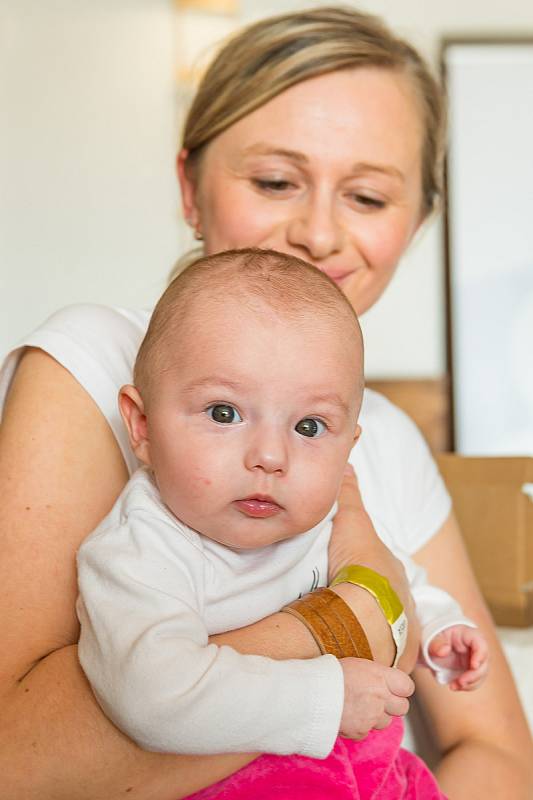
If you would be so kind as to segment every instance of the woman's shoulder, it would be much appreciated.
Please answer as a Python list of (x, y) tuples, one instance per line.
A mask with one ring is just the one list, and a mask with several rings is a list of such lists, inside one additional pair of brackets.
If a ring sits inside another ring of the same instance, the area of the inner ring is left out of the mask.
[(74, 349), (85, 353), (87, 358), (105, 356), (107, 352), (114, 361), (122, 355), (127, 358), (134, 358), (147, 327), (151, 312), (147, 310), (136, 310), (93, 304), (77, 304), (64, 307), (56, 311), (30, 333), (23, 338), (14, 349), (13, 354), (20, 348), (31, 346), (38, 347), (49, 353), (61, 361), (60, 355), (62, 351), (68, 352)]
[(62, 308), (56, 311), (41, 324), (26, 339), (33, 338), (40, 333), (49, 331), (68, 336), (76, 336), (81, 334), (85, 341), (85, 335), (94, 338), (103, 345), (110, 340), (118, 346), (125, 343), (130, 339), (135, 340), (136, 347), (146, 331), (151, 312), (147, 310), (136, 310), (97, 304), (74, 304)]
[(117, 407), (117, 394), (121, 386), (131, 382), (135, 358), (149, 321), (151, 311), (126, 309), (93, 304), (79, 304), (62, 308), (53, 314), (33, 331), (23, 338), (7, 356), (0, 370), (0, 409), (2, 408), (14, 375), (25, 348), (30, 347), (38, 348), (51, 356), (75, 378), (94, 400), (108, 421), (116, 436), (130, 470), (138, 466), (129, 446)]
[(362, 434), (350, 457), (359, 477), (363, 499), (376, 524), (380, 519), (396, 541), (401, 542), (404, 549), (411, 553), (417, 550), (443, 523), (450, 510), (450, 501), (428, 445), (417, 427), (408, 415), (382, 395), (366, 388), (360, 418)]
[(415, 423), (405, 412), (383, 395), (369, 388), (365, 388), (360, 416), (360, 423), (362, 428), (374, 436), (387, 437), (393, 432), (409, 439), (420, 440), (422, 437)]
[(429, 450), (418, 428), (408, 415), (384, 396), (370, 389), (365, 389), (359, 421), (362, 431), (362, 435), (354, 450), (355, 459), (362, 465), (372, 465), (383, 474), (384, 470), (394, 475), (401, 474), (406, 462), (413, 463), (413, 459), (431, 460)]
[(0, 397), (6, 391), (25, 347), (33, 347), (43, 350), (76, 376), (92, 373), (93, 368), (102, 375), (106, 374), (114, 381), (129, 381), (135, 357), (149, 322), (150, 310), (133, 310), (94, 304), (77, 304), (62, 308), (55, 312), (30, 333), (23, 337), (6, 357), (0, 373)]

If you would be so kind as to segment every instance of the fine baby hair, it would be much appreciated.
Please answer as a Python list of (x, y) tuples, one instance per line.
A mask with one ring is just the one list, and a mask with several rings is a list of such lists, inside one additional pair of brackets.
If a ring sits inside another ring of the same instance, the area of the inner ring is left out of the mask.
[(174, 278), (161, 297), (154, 310), (149, 326), (138, 353), (134, 369), (134, 382), (142, 394), (149, 394), (150, 377), (165, 368), (167, 356), (188, 330), (192, 330), (191, 318), (200, 323), (203, 315), (207, 315), (214, 304), (224, 303), (228, 298), (237, 299), (258, 313), (266, 308), (278, 315), (290, 315), (291, 319), (315, 314), (330, 318), (352, 347), (355, 340), (358, 349), (362, 350), (362, 337), (357, 317), (347, 298), (328, 276), (303, 260), (277, 251), (254, 248), (237, 249), (199, 258)]

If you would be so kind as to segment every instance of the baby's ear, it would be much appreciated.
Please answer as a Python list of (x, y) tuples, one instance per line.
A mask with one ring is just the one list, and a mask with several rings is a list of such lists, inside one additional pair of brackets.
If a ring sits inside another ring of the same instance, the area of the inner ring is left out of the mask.
[(353, 447), (357, 443), (361, 435), (362, 431), (361, 427), (357, 423), (356, 427), (353, 442)]
[(126, 385), (121, 388), (118, 399), (120, 411), (128, 432), (129, 437), (132, 448), (138, 459), (147, 466), (151, 465), (149, 441), (148, 437), (147, 422), (144, 407), (144, 403), (140, 394), (136, 387), (132, 385)]

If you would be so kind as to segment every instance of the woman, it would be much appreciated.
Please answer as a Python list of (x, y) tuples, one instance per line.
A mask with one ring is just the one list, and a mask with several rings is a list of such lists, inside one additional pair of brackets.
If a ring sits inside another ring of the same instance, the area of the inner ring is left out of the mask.
[[(375, 19), (346, 10), (319, 9), (261, 22), (226, 46), (204, 81), (190, 112), (178, 165), (185, 215), (208, 253), (231, 247), (271, 247), (305, 258), (336, 280), (360, 314), (380, 298), (400, 257), (438, 198), (441, 113), (438, 92), (417, 54), (395, 38)], [(147, 321), (143, 315), (83, 308), (63, 312), (28, 339), (22, 360), (12, 357), (3, 376), (8, 391), (0, 440), (4, 589), (2, 667), (1, 764), (5, 797), (108, 800), (126, 795), (155, 800), (174, 800), (215, 782), (245, 764), (251, 757), (182, 758), (141, 752), (106, 721), (92, 697), (77, 663), (74, 553), (81, 540), (108, 510), (135, 465), (114, 417), (116, 389), (128, 380), (135, 351)], [(417, 690), (443, 756), (437, 772), (443, 791), (453, 798), (527, 798), (531, 790), (531, 743), (516, 694), (435, 471), (415, 433), (405, 421), (390, 453), (384, 451), (374, 473), (360, 474), (363, 497), (369, 508), (385, 508), (405, 526), (406, 547), (428, 571), (431, 582), (448, 589), (490, 638), (492, 654), (491, 674), (484, 687), (473, 695), (454, 696), (424, 673), (416, 674)], [(255, 626), (219, 638), (241, 650), (281, 657), (312, 657), (316, 652), (302, 627), (276, 615)], [(349, 600), (368, 629), (371, 643), (386, 663), (389, 640), (369, 598), (355, 592)], [(333, 545), (356, 561), (355, 546), (347, 534), (362, 512), (351, 495)], [(369, 438), (386, 446), (390, 413), (378, 399), (363, 425)], [(404, 584), (393, 562), (375, 542), (370, 560), (377, 570), (390, 575), (407, 603)], [(387, 723), (379, 717), (369, 727)]]

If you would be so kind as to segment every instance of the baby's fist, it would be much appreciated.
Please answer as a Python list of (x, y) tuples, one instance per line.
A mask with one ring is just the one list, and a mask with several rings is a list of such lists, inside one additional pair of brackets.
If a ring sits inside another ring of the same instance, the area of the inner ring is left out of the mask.
[(449, 627), (433, 637), (428, 646), (428, 655), (437, 667), (452, 671), (453, 677), (449, 684), (450, 689), (457, 691), (472, 691), (480, 686), (488, 671), (488, 647), (485, 639), (479, 629), (460, 624)]

